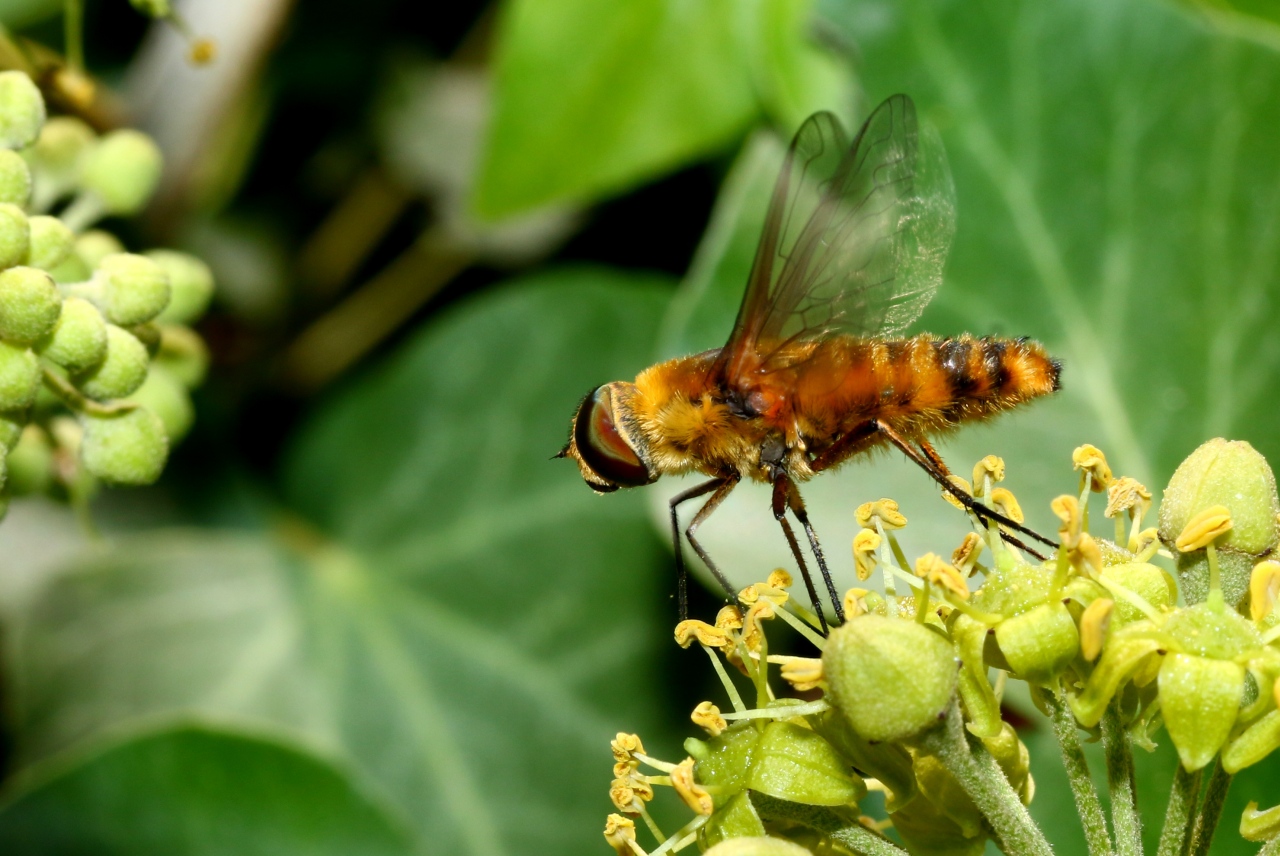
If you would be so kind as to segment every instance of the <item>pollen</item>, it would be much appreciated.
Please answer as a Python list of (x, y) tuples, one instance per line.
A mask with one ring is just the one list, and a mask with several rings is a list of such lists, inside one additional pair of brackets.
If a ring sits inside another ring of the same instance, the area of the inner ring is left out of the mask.
[(1112, 614), (1114, 610), (1114, 601), (1108, 598), (1096, 598), (1084, 611), (1080, 620), (1080, 630), (1081, 650), (1086, 660), (1091, 661), (1095, 660), (1101, 652), (1109, 627)]
[(858, 507), (855, 513), (855, 519), (859, 526), (866, 528), (872, 528), (872, 521), (878, 519), (884, 529), (899, 529), (906, 526), (908, 520), (900, 513), (898, 503), (891, 499), (883, 498), (877, 501), (865, 503)]
[(695, 641), (709, 647), (720, 648), (730, 643), (730, 639), (726, 631), (695, 619), (688, 619), (678, 624), (675, 631), (675, 640), (683, 648), (687, 648)]
[(1112, 472), (1104, 454), (1092, 444), (1085, 444), (1078, 447), (1073, 451), (1072, 458), (1074, 469), (1087, 473), (1091, 476), (1090, 486), (1092, 491), (1099, 492), (1106, 491), (1112, 482)]
[(969, 532), (965, 537), (962, 543), (952, 554), (952, 564), (967, 577), (971, 575), (985, 544), (984, 540), (974, 532)]
[(636, 841), (634, 822), (618, 814), (609, 814), (603, 834), (607, 842), (619, 856), (646, 856), (645, 852)]
[(1190, 520), (1176, 539), (1175, 544), (1178, 550), (1185, 553), (1204, 548), (1232, 529), (1232, 522), (1229, 510), (1220, 504), (1205, 509)]
[(1058, 531), (1061, 544), (1069, 549), (1075, 546), (1081, 536), (1082, 520), (1078, 499), (1072, 495), (1061, 495), (1051, 501), (1051, 510), (1063, 522)]
[(720, 709), (713, 703), (709, 701), (703, 701), (696, 706), (691, 715), (691, 721), (706, 731), (712, 737), (718, 736), (727, 729), (728, 724), (721, 714)]
[[(948, 476), (948, 481), (953, 485), (956, 490), (965, 495), (969, 496), (973, 496), (973, 490), (969, 482), (957, 475), (952, 474)], [(966, 510), (965, 506), (960, 500), (955, 497), (951, 491), (944, 489), (942, 493), (943, 498), (949, 503), (962, 511)]]
[(989, 455), (979, 461), (975, 466), (973, 472), (973, 496), (980, 496), (984, 495), (984, 486), (988, 478), (993, 485), (1005, 479), (1005, 463), (999, 456)]
[(1250, 578), (1250, 609), (1251, 617), (1254, 622), (1260, 622), (1271, 613), (1280, 594), (1280, 563), (1271, 560), (1258, 563), (1253, 569)]
[(1140, 517), (1146, 514), (1150, 507), (1152, 498), (1151, 492), (1143, 485), (1134, 479), (1126, 476), (1115, 480), (1107, 490), (1108, 498), (1107, 505), (1103, 515), (1109, 518), (1113, 518), (1137, 508), (1136, 516)]
[(990, 498), (993, 506), (1004, 515), (1020, 525), (1025, 522), (1025, 516), (1013, 493), (1007, 489), (1002, 487), (993, 489)]
[(676, 792), (688, 807), (697, 814), (704, 816), (710, 816), (715, 808), (710, 794), (694, 780), (694, 759), (690, 757), (676, 766), (670, 773), (671, 782)]
[(925, 580), (962, 600), (967, 600), (970, 595), (964, 576), (959, 570), (943, 561), (940, 557), (933, 553), (928, 553), (916, 560), (915, 567), (916, 576)]
[(879, 534), (872, 529), (862, 528), (853, 540), (853, 554), (857, 576), (860, 581), (868, 580), (873, 572), (877, 562), (876, 553), (880, 548), (882, 540)]
[(869, 591), (868, 589), (854, 587), (847, 590), (842, 599), (842, 603), (847, 619), (851, 619), (868, 612), (868, 610), (865, 598)]
[(780, 673), (783, 679), (789, 683), (799, 692), (806, 692), (820, 687), (825, 680), (821, 659), (816, 658), (796, 657), (779, 657), (776, 661), (781, 664)]

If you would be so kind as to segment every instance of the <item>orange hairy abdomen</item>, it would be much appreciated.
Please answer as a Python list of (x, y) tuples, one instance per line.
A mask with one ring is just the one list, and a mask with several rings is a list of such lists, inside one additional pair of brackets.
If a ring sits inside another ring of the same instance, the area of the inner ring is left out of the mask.
[(1030, 340), (970, 337), (938, 338), (927, 334), (901, 340), (863, 340), (850, 337), (834, 337), (807, 346), (812, 351), (791, 370), (761, 376), (762, 396), (772, 404), (766, 418), (784, 432), (792, 425), (803, 435), (819, 439), (837, 436), (871, 419), (884, 420), (901, 431), (917, 436), (987, 417), (1057, 389), (1059, 368), (1039, 344)]

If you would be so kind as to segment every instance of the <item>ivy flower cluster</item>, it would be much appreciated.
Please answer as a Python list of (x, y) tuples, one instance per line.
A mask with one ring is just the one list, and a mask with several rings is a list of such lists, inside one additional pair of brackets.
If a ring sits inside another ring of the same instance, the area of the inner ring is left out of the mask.
[[(1150, 751), (1165, 734), (1180, 759), (1159, 844), (1162, 854), (1207, 854), (1232, 776), (1280, 748), (1280, 563), (1270, 558), (1280, 543), (1280, 506), (1271, 467), (1249, 444), (1218, 439), (1201, 446), (1179, 467), (1166, 488), (1152, 527), (1152, 492), (1132, 478), (1114, 476), (1102, 451), (1085, 444), (1073, 453), (1078, 489), (1053, 500), (1059, 547), (1047, 560), (1030, 559), (1006, 540), (998, 525), (972, 517), (974, 529), (947, 558), (928, 552), (910, 564), (898, 536), (909, 523), (897, 503), (888, 498), (860, 506), (852, 554), (860, 582), (878, 577), (878, 588), (852, 588), (844, 596), (845, 623), (823, 637), (818, 616), (790, 596), (791, 577), (781, 569), (743, 591), (710, 622), (685, 620), (676, 627), (677, 643), (705, 650), (724, 687), (728, 710), (705, 700), (690, 717), (703, 734), (684, 743), (684, 759), (664, 760), (647, 754), (638, 735), (619, 734), (613, 743), (614, 774), (605, 838), (619, 855), (657, 856), (695, 847), (715, 856), (982, 854), (991, 841), (1005, 853), (1048, 855), (1053, 848), (1026, 809), (1036, 792), (1027, 748), (1002, 714), (1001, 699), (1010, 679), (1023, 681), (1057, 737), (1090, 856), (1143, 853), (1135, 790), (1134, 749)], [(980, 460), (970, 481), (953, 476), (954, 486), (1021, 524), (1024, 516), (998, 457)], [(1280, 807), (1262, 810), (1252, 803), (1240, 823), (1240, 834), (1280, 854)], [(810, 657), (771, 655), (766, 628), (783, 621), (814, 646)], [(688, 809), (690, 819), (676, 830), (661, 829), (647, 806), (667, 786)], [(1082, 749), (1082, 732), (1103, 741), (1110, 806), (1105, 810)], [(1090, 501), (1095, 495), (1109, 524), (1090, 527)], [(636, 822), (647, 828), (655, 843), (642, 846)], [(1158, 554), (1174, 561), (1174, 573), (1154, 562)]]
[(203, 380), (208, 360), (204, 343), (190, 327), (206, 310), (215, 287), (208, 267), (193, 255), (162, 249), (130, 254), (113, 234), (93, 227), (104, 217), (130, 216), (141, 210), (155, 190), (163, 162), (152, 139), (129, 128), (100, 134), (73, 116), (47, 117), (42, 93), (23, 71), (0, 72), (0, 449), (0, 510), (7, 508), (9, 496), (42, 492), (83, 505), (99, 482), (134, 485), (154, 482), (164, 467), (170, 446), (188, 430), (194, 417), (189, 391)]

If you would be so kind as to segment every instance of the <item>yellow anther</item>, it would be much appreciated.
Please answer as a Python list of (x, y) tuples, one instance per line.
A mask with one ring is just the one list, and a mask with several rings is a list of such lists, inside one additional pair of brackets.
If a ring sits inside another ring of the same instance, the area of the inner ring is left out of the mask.
[(1258, 623), (1272, 611), (1280, 594), (1280, 563), (1269, 560), (1258, 563), (1253, 569), (1250, 580), (1250, 607), (1252, 620)]
[(1141, 531), (1135, 536), (1131, 537), (1129, 545), (1130, 552), (1137, 554), (1142, 554), (1151, 546), (1158, 543), (1159, 539), (1158, 529), (1154, 527), (1150, 527)]
[(983, 496), (988, 477), (993, 485), (1004, 480), (1005, 474), (1005, 465), (1003, 459), (994, 455), (988, 455), (979, 461), (975, 466), (973, 472), (973, 496)]
[(1059, 531), (1060, 541), (1064, 547), (1070, 548), (1075, 546), (1080, 537), (1082, 522), (1078, 499), (1072, 495), (1061, 495), (1051, 501), (1051, 508), (1053, 512), (1062, 522)]
[(692, 722), (707, 731), (710, 736), (715, 737), (720, 735), (728, 726), (726, 720), (721, 716), (719, 708), (710, 701), (703, 701), (696, 706), (691, 715)]
[(694, 769), (694, 758), (687, 758), (672, 770), (670, 776), (672, 784), (676, 792), (689, 808), (699, 815), (708, 816), (712, 814), (714, 806), (711, 796), (703, 787), (695, 782), (693, 773)]
[(746, 604), (753, 604), (762, 597), (770, 600), (777, 605), (783, 605), (789, 598), (789, 594), (786, 590), (792, 583), (792, 577), (783, 569), (777, 569), (771, 573), (766, 582), (754, 584), (743, 589), (738, 596), (739, 601)]
[(675, 639), (681, 647), (688, 648), (695, 640), (700, 643), (709, 647), (719, 648), (731, 642), (727, 632), (719, 628), (695, 619), (687, 619), (678, 624), (675, 630)]
[(743, 616), (740, 608), (735, 605), (726, 605), (720, 609), (716, 616), (715, 627), (722, 631), (727, 632), (741, 629), (743, 625)]
[(1113, 479), (1112, 472), (1103, 453), (1095, 447), (1089, 444), (1085, 444), (1078, 447), (1073, 451), (1072, 458), (1074, 469), (1091, 473), (1091, 491), (1100, 492), (1107, 490)]
[[(957, 475), (952, 474), (947, 477), (949, 482), (954, 486), (957, 491), (967, 496), (973, 496), (972, 488), (968, 481)], [(965, 510), (966, 506), (949, 491), (943, 488), (942, 493), (943, 498), (958, 509)]]
[(959, 570), (943, 561), (940, 557), (933, 553), (928, 553), (916, 560), (915, 567), (916, 575), (944, 589), (962, 600), (967, 600), (970, 594), (964, 576)]
[(1080, 536), (1076, 545), (1068, 550), (1068, 558), (1075, 567), (1087, 575), (1091, 572), (1095, 574), (1100, 572), (1103, 566), (1103, 562), (1100, 545), (1091, 535), (1085, 533)]
[(617, 814), (610, 814), (607, 818), (604, 833), (607, 842), (619, 856), (646, 856), (645, 852), (637, 843), (635, 837), (635, 824), (630, 820)]
[(821, 659), (815, 658), (793, 657), (780, 658), (781, 666), (780, 671), (782, 678), (792, 685), (797, 691), (804, 692), (817, 688), (822, 684), (824, 677)]
[(1136, 515), (1144, 515), (1150, 508), (1152, 496), (1149, 490), (1143, 485), (1134, 479), (1126, 476), (1115, 480), (1107, 490), (1108, 498), (1107, 504), (1104, 514), (1107, 518), (1112, 518), (1136, 508)]
[(868, 593), (868, 589), (854, 587), (848, 590), (842, 598), (842, 603), (846, 619), (851, 619), (868, 612), (864, 598)]
[(990, 500), (995, 509), (1013, 521), (1020, 524), (1025, 521), (1025, 516), (1020, 506), (1012, 492), (1002, 486), (992, 489)]
[(785, 569), (779, 568), (770, 573), (765, 585), (775, 589), (788, 589), (793, 583), (793, 578)]
[(985, 545), (985, 541), (974, 532), (970, 532), (965, 537), (961, 545), (953, 552), (952, 563), (963, 575), (970, 576)]
[(610, 799), (618, 810), (624, 814), (635, 815), (641, 814), (643, 798), (633, 786), (633, 780), (629, 778), (616, 778), (611, 784), (609, 792)]
[(1188, 552), (1203, 548), (1232, 529), (1232, 522), (1229, 510), (1222, 505), (1215, 505), (1203, 510), (1189, 521), (1175, 541), (1176, 548), (1182, 552)]
[(760, 623), (775, 616), (774, 604), (766, 599), (761, 599), (752, 604), (747, 611), (744, 622), (744, 628), (742, 634), (742, 640), (748, 651), (755, 652), (760, 650), (764, 634)]
[(855, 518), (859, 526), (866, 528), (873, 528), (873, 519), (879, 519), (882, 527), (886, 529), (901, 529), (907, 524), (907, 520), (899, 511), (899, 504), (892, 499), (884, 498), (874, 502), (865, 503), (857, 508)]
[(1093, 661), (1099, 656), (1105, 641), (1114, 607), (1114, 601), (1108, 598), (1096, 598), (1083, 612), (1080, 622), (1080, 631), (1081, 649), (1086, 660)]
[(858, 579), (865, 581), (870, 577), (877, 563), (876, 553), (880, 548), (882, 541), (881, 537), (874, 529), (862, 528), (853, 540), (853, 555)]
[(616, 761), (632, 763), (634, 754), (644, 754), (644, 748), (638, 735), (629, 733), (619, 732), (611, 743), (611, 751)]

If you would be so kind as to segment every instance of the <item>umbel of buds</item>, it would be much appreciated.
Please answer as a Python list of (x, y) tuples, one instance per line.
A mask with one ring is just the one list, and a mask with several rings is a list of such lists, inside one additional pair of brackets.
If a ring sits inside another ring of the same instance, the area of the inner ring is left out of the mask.
[(88, 228), (104, 215), (132, 215), (144, 206), (158, 183), (163, 160), (155, 144), (142, 133), (122, 128), (100, 136), (79, 119), (62, 116), (48, 118), (39, 88), (21, 71), (0, 72), (0, 515), (13, 494), (42, 493), (82, 504), (100, 483), (134, 485), (153, 483), (163, 470), (171, 446), (189, 429), (194, 414), (189, 391), (203, 380), (208, 353), (191, 327), (207, 309), (215, 286), (207, 265), (185, 253), (161, 249), (132, 254), (110, 233)]
[[(1025, 809), (1035, 794), (1028, 750), (1002, 712), (1007, 682), (1023, 680), (1059, 743), (1090, 854), (1141, 853), (1133, 783), (1134, 746), (1150, 751), (1165, 738), (1177, 751), (1178, 767), (1160, 852), (1207, 853), (1231, 776), (1280, 748), (1280, 563), (1269, 558), (1278, 541), (1275, 479), (1265, 460), (1245, 443), (1212, 440), (1179, 466), (1159, 507), (1160, 529), (1144, 528), (1153, 494), (1132, 478), (1115, 476), (1101, 450), (1084, 444), (1073, 455), (1078, 482), (1048, 508), (1059, 521), (1057, 549), (1043, 559), (1015, 543), (997, 526), (973, 517), (974, 529), (947, 560), (926, 552), (908, 569), (901, 538), (909, 529), (900, 505), (887, 498), (858, 507), (851, 573), (871, 588), (851, 588), (842, 601), (847, 620), (824, 636), (816, 611), (790, 598), (791, 576), (780, 569), (746, 590), (711, 623), (684, 621), (675, 633), (682, 647), (701, 647), (714, 663), (731, 710), (704, 700), (690, 717), (705, 735), (685, 741), (683, 760), (665, 761), (646, 753), (635, 735), (620, 734), (614, 744), (613, 813), (606, 824), (605, 839), (619, 854), (673, 853), (694, 845), (713, 854), (980, 854), (993, 843), (1005, 853), (1049, 856), (1050, 844)], [(972, 483), (953, 476), (952, 483), (1015, 520), (1023, 519), (1000, 459), (990, 455), (976, 466)], [(1280, 807), (1259, 812), (1255, 802), (1241, 819), (1241, 835), (1280, 846)], [(1100, 799), (1082, 747), (1081, 728), (1098, 734), (1104, 744), (1110, 801)], [(780, 619), (815, 647), (812, 656), (771, 654), (767, 630)], [(647, 806), (667, 786), (692, 816), (676, 830), (663, 830)], [(1089, 504), (1104, 502), (1114, 541), (1090, 531)], [(647, 850), (636, 840), (637, 819), (655, 836), (657, 849)], [(1179, 584), (1156, 555), (1174, 559), (1185, 605), (1179, 606)], [(874, 791), (883, 798), (873, 806), (864, 801)]]

